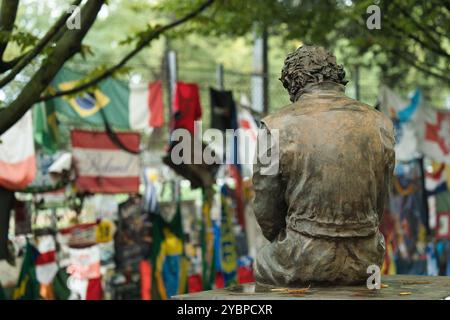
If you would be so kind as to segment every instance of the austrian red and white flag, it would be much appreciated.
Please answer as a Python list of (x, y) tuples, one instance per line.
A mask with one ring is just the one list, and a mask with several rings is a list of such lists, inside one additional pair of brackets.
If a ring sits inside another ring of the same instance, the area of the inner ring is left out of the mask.
[(58, 270), (58, 267), (56, 261), (56, 247), (55, 242), (53, 236), (48, 235), (38, 237), (37, 248), (39, 252), (39, 256), (36, 258), (36, 276), (39, 283), (46, 285), (51, 284)]
[[(140, 166), (140, 158), (138, 154), (131, 153), (119, 147), (117, 143), (112, 142), (106, 132), (98, 132), (83, 130), (71, 130), (72, 151), (77, 175), (76, 186), (79, 191), (84, 191), (94, 193), (137, 193), (139, 188)], [(137, 133), (117, 133), (116, 135), (121, 144), (129, 150), (138, 151), (140, 143), (140, 135)]]
[(440, 110), (429, 107), (425, 107), (420, 109), (420, 117), (418, 121), (419, 145), (420, 151), (426, 156), (438, 162), (445, 163), (450, 163), (450, 111)]
[(33, 136), (32, 115), (29, 110), (22, 118), (2, 135), (0, 137), (0, 186), (12, 190), (20, 190), (28, 186), (33, 180), (36, 174), (36, 162)]

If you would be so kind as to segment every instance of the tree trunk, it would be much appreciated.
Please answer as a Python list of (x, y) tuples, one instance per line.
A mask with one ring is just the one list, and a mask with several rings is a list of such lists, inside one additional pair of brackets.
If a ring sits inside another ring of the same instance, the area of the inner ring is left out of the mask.
[(48, 57), (40, 68), (26, 85), (16, 99), (8, 106), (2, 109), (0, 113), (0, 135), (6, 131), (26, 113), (40, 97), (41, 93), (46, 89), (54, 77), (64, 64), (68, 60), (81, 49), (81, 42), (93, 24), (105, 0), (90, 0), (85, 4), (81, 10), (81, 29), (68, 30), (66, 26), (64, 28), (64, 34), (57, 43), (53, 51)]

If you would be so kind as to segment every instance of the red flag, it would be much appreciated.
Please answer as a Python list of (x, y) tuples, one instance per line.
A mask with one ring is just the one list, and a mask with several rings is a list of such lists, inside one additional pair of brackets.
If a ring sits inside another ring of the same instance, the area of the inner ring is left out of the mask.
[[(73, 155), (77, 174), (76, 186), (79, 191), (85, 191), (95, 193), (133, 193), (138, 192), (139, 187), (140, 161), (138, 154), (133, 154), (121, 149), (113, 143), (105, 132), (97, 132), (82, 130), (72, 130), (71, 135)], [(118, 138), (124, 146), (131, 150), (139, 150), (140, 136), (138, 133), (117, 133)]]
[(175, 95), (174, 102), (174, 117), (175, 115), (174, 127), (175, 129), (180, 128), (186, 129), (193, 134), (194, 132), (194, 121), (201, 119), (202, 112), (199, 95), (199, 89), (197, 84), (191, 83), (177, 82)]
[(101, 278), (97, 278), (93, 279), (89, 279), (88, 282), (86, 294), (86, 300), (102, 300), (103, 298), (103, 292), (102, 287)]
[(200, 274), (195, 274), (188, 277), (188, 289), (189, 293), (193, 293), (202, 291), (203, 289), (202, 282), (202, 278)]
[(145, 260), (142, 260), (139, 265), (141, 277), (141, 299), (144, 300), (151, 300), (152, 272), (152, 270), (150, 262)]

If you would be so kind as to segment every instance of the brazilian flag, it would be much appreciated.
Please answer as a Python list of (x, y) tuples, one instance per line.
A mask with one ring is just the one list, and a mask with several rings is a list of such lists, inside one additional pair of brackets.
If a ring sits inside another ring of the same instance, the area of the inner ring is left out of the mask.
[(36, 267), (35, 263), (36, 259), (39, 254), (38, 250), (27, 241), (24, 258), (17, 285), (13, 292), (12, 297), (13, 300), (39, 300), (40, 296), (39, 291), (39, 284), (36, 277)]
[[(99, 127), (104, 128), (104, 119), (102, 113), (104, 114), (113, 128), (120, 129), (130, 129), (130, 123), (128, 106), (130, 91), (126, 83), (110, 78), (108, 78), (95, 87), (86, 92), (54, 98), (46, 102), (46, 106), (51, 106), (57, 113), (58, 120), (64, 125), (77, 127), (82, 126)], [(81, 79), (85, 78), (85, 75), (63, 67), (54, 78), (49, 88), (49, 93), (69, 90), (81, 85)]]
[(184, 240), (182, 224), (181, 207), (178, 201), (176, 212), (172, 220), (168, 222), (159, 214), (153, 215), (153, 238), (151, 258), (153, 269), (152, 293), (153, 299), (160, 299), (165, 300), (174, 295), (187, 293), (187, 277), (189, 262), (184, 253)]

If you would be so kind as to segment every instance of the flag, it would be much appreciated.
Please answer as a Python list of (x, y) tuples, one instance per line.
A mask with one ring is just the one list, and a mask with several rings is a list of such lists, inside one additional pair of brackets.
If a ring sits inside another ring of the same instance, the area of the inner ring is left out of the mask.
[(52, 154), (56, 152), (58, 148), (59, 135), (59, 131), (57, 118), (54, 103), (45, 103), (41, 102), (33, 107), (33, 122), (34, 136), (35, 142), (41, 146), (43, 152), (47, 154)]
[(36, 258), (39, 254), (39, 253), (28, 241), (25, 248), (24, 257), (17, 285), (13, 292), (12, 298), (15, 300), (38, 300), (40, 296), (39, 293), (39, 284), (37, 280), (36, 273), (36, 264), (35, 266)]
[(188, 277), (188, 292), (191, 293), (199, 292), (203, 290), (202, 285), (202, 279), (200, 274), (194, 274)]
[(258, 131), (258, 127), (254, 118), (248, 110), (242, 109), (238, 114), (238, 125), (240, 132), (238, 136), (239, 152), (239, 158), (242, 168), (242, 172), (244, 176), (252, 176), (253, 168), (253, 163), (255, 155), (257, 140)]
[(68, 286), (71, 290), (71, 294), (68, 300), (102, 300), (103, 296), (103, 290), (101, 282), (101, 278), (86, 279), (82, 279), (73, 277), (69, 277), (68, 282)]
[(226, 129), (233, 129), (233, 119), (236, 115), (236, 107), (234, 99), (231, 91), (217, 90), (210, 88), (211, 117), (211, 128), (218, 129), (225, 132)]
[(421, 103), (422, 97), (421, 91), (417, 89), (409, 99), (404, 99), (385, 86), (382, 86), (379, 93), (380, 110), (392, 119), (395, 130), (395, 137), (396, 141), (395, 148), (396, 159), (400, 161), (409, 161), (418, 158), (418, 143), (416, 133), (414, 120), (419, 116), (417, 111)]
[(70, 296), (70, 290), (67, 286), (69, 275), (65, 270), (64, 268), (60, 268), (56, 274), (53, 280), (52, 284), (54, 295), (56, 300), (68, 300)]
[(428, 196), (436, 194), (447, 190), (448, 188), (446, 170), (446, 164), (436, 162), (432, 160), (432, 172), (425, 171), (425, 188)]
[(221, 189), (222, 218), (221, 219), (221, 230), (220, 234), (221, 240), (221, 268), (224, 278), (224, 283), (226, 287), (237, 284), (237, 256), (236, 247), (237, 249), (236, 239), (233, 228), (233, 210), (230, 196), (228, 187), (225, 184)]
[(33, 181), (36, 174), (36, 166), (33, 135), (32, 114), (29, 110), (23, 117), (2, 135), (0, 137), (0, 186), (4, 187), (11, 190), (20, 190), (24, 188)]
[(214, 247), (215, 242), (214, 237), (213, 221), (211, 215), (211, 210), (213, 202), (213, 189), (203, 189), (202, 219), (201, 222), (201, 232), (200, 237), (201, 241), (202, 263), (202, 270), (203, 290), (211, 290), (214, 282), (215, 282), (215, 274), (216, 268), (214, 262), (215, 258)]
[(420, 116), (418, 123), (419, 148), (422, 153), (429, 158), (438, 162), (450, 164), (450, 111), (440, 110), (429, 107), (425, 107), (420, 110)]
[(152, 268), (150, 262), (145, 260), (142, 260), (139, 265), (140, 272), (141, 278), (141, 299), (144, 300), (151, 300), (152, 275)]
[(47, 285), (51, 284), (55, 276), (58, 271), (58, 267), (56, 261), (56, 247), (55, 242), (53, 236), (49, 235), (45, 235), (38, 238), (37, 248), (39, 252), (39, 254), (36, 259), (36, 277), (41, 285)]
[(164, 126), (164, 109), (163, 98), (162, 81), (154, 81), (149, 84), (149, 89), (150, 93), (148, 99), (148, 105), (149, 103), (151, 117), (150, 118), (150, 127), (154, 128), (158, 128)]
[(101, 277), (100, 268), (100, 251), (98, 245), (94, 245), (86, 248), (69, 248), (70, 256), (70, 264), (67, 269), (67, 271), (73, 278), (84, 279), (95, 279)]
[(255, 282), (254, 276), (253, 273), (253, 259), (249, 256), (244, 256), (240, 258), (239, 257), (238, 264), (237, 275), (238, 283), (241, 284)]
[[(104, 132), (97, 132), (82, 130), (71, 130), (72, 150), (77, 172), (76, 186), (79, 191), (85, 191), (95, 193), (137, 193), (139, 190), (140, 160), (139, 155), (130, 153), (123, 150), (110, 140), (109, 136)], [(117, 136), (123, 145), (132, 150), (138, 150), (140, 143), (140, 135), (136, 133), (118, 133)]]
[(69, 248), (70, 256), (70, 264), (67, 268), (67, 273), (71, 275), (68, 280), (68, 286), (72, 293), (71, 294), (72, 299), (77, 298), (84, 300), (101, 300), (103, 296), (103, 291), (101, 282), (100, 263), (100, 251), (98, 246), (94, 245), (86, 248), (77, 249), (73, 248)]
[(130, 91), (128, 104), (129, 114), (130, 128), (136, 130), (140, 130), (151, 127), (162, 127), (164, 120), (164, 109), (162, 95), (162, 86), (161, 81), (157, 81), (150, 83), (130, 84), (129, 87)]
[[(53, 105), (57, 113), (58, 120), (67, 125), (73, 126), (88, 125), (95, 127), (104, 127), (104, 116), (113, 128), (127, 130), (140, 130), (150, 127), (151, 121), (151, 115), (149, 102), (155, 101), (151, 97), (153, 88), (156, 97), (161, 94), (161, 86), (153, 85), (147, 83), (135, 85), (126, 83), (116, 79), (108, 78), (100, 83), (98, 87), (90, 89), (86, 92), (75, 95), (64, 96), (55, 98), (46, 102), (49, 105)], [(51, 83), (50, 92), (69, 90), (79, 85), (79, 80), (83, 78), (82, 74), (73, 71), (67, 68), (62, 68)], [(157, 105), (151, 107), (159, 111), (163, 108), (161, 100), (156, 99)]]
[(183, 232), (181, 210), (180, 203), (178, 203), (176, 213), (170, 222), (165, 221), (163, 217), (159, 214), (154, 214), (152, 253), (151, 258), (153, 269), (153, 278), (152, 295), (153, 297), (165, 300), (176, 294), (183, 294), (187, 292), (187, 283), (188, 279), (187, 275), (189, 263), (187, 259), (184, 255)]
[(174, 102), (174, 117), (172, 129), (176, 129), (181, 128), (187, 129), (191, 134), (194, 134), (194, 121), (199, 120), (202, 115), (202, 111), (200, 103), (199, 88), (197, 84), (193, 83), (185, 83), (180, 81), (176, 83)]

